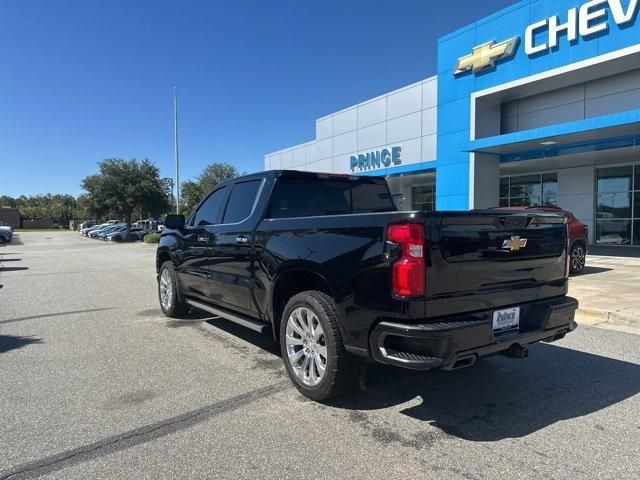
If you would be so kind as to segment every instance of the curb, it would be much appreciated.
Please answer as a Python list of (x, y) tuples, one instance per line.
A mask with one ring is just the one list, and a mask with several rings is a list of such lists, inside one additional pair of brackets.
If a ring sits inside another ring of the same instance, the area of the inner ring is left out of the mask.
[(580, 323), (595, 325), (599, 323), (608, 323), (618, 325), (637, 327), (640, 327), (640, 314), (634, 314), (622, 311), (609, 311), (586, 307), (580, 307), (576, 312), (576, 320)]

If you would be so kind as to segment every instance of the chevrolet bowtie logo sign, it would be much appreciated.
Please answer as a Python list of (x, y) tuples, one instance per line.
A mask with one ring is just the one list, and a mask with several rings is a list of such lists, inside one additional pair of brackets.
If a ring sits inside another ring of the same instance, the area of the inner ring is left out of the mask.
[(519, 41), (519, 37), (514, 37), (501, 43), (497, 43), (493, 41), (475, 47), (472, 54), (459, 58), (454, 71), (454, 75), (458, 75), (470, 71), (477, 73), (483, 70), (494, 67), (497, 61), (509, 58), (513, 56), (518, 45)]
[(521, 238), (518, 236), (514, 236), (509, 240), (504, 240), (502, 247), (504, 249), (510, 250), (511, 252), (518, 251), (521, 249), (526, 247), (527, 243), (527, 238)]

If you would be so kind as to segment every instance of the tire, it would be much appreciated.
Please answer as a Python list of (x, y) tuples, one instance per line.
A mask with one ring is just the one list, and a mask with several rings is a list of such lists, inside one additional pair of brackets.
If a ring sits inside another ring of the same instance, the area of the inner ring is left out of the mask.
[(0, 245), (7, 243), (7, 241), (5, 237), (1, 236), (0, 237)]
[[(282, 356), (289, 377), (301, 394), (315, 401), (324, 401), (339, 395), (352, 383), (357, 360), (345, 350), (338, 324), (337, 308), (333, 298), (319, 291), (306, 291), (293, 296), (285, 306), (280, 326), (280, 340)], [(324, 365), (324, 372), (320, 371)]]
[(570, 252), (570, 274), (579, 274), (584, 270), (586, 262), (586, 249), (585, 245), (580, 242), (577, 242), (572, 245)]
[(161, 308), (166, 317), (177, 318), (186, 314), (189, 310), (188, 306), (184, 301), (179, 294), (177, 279), (174, 267), (172, 261), (166, 261), (161, 266), (158, 277), (158, 296)]

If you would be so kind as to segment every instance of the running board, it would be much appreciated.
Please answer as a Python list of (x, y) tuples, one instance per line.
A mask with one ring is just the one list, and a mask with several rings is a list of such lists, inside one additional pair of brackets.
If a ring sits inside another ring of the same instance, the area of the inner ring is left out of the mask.
[(256, 320), (236, 315), (228, 312), (194, 300), (186, 299), (186, 303), (193, 307), (223, 318), (243, 326), (259, 333), (264, 333), (270, 330), (270, 326), (269, 325)]

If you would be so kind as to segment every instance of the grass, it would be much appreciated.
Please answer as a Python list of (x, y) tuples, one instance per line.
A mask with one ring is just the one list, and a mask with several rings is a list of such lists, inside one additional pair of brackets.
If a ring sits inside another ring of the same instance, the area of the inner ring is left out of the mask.
[(150, 233), (146, 235), (145, 235), (143, 239), (144, 243), (159, 243), (160, 238), (160, 234), (158, 233)]

